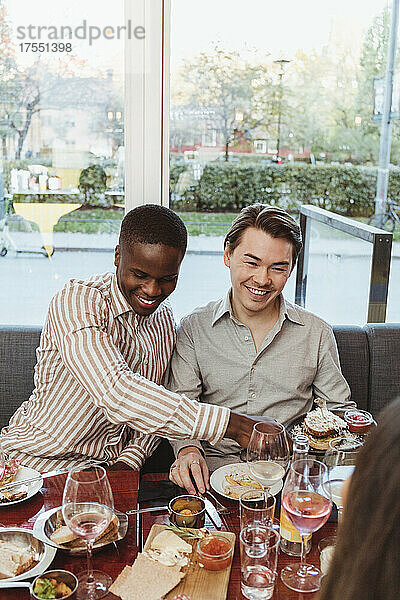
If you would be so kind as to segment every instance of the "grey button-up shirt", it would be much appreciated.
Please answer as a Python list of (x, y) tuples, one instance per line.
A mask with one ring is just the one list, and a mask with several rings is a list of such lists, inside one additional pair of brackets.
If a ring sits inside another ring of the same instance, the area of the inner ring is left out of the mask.
[[(337, 348), (332, 328), (322, 319), (298, 306), (285, 301), (281, 294), (279, 317), (257, 352), (250, 330), (233, 316), (229, 291), (225, 298), (197, 309), (182, 320), (177, 333), (177, 342), (171, 362), (167, 388), (200, 401), (228, 407), (233, 410), (254, 416), (263, 415), (272, 417), (284, 424), (291, 419), (311, 409), (315, 397), (326, 398), (329, 408), (353, 407), (354, 403), (350, 401), (350, 389), (341, 372)], [(241, 448), (234, 440), (225, 439), (214, 447), (206, 442), (202, 444), (209, 466), (212, 470), (224, 464), (237, 461)], [(175, 451), (189, 445), (198, 445), (192, 440), (171, 442)]]

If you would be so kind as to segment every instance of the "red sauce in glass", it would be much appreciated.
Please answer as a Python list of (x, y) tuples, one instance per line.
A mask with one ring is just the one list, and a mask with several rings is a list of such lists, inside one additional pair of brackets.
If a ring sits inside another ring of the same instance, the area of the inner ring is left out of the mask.
[(355, 433), (366, 433), (370, 428), (373, 422), (373, 419), (371, 414), (365, 411), (350, 410), (345, 413), (344, 418), (347, 423), (350, 432)]
[(215, 537), (211, 537), (211, 539), (202, 541), (198, 548), (199, 562), (206, 570), (215, 571), (223, 570), (231, 564), (232, 560), (232, 548), (229, 541)]

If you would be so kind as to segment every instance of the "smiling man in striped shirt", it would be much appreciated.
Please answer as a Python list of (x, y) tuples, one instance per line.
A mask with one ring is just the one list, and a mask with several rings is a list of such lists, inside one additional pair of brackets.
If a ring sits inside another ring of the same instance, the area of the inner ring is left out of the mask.
[(1, 440), (4, 450), (23, 464), (42, 471), (79, 465), (90, 459), (112, 466), (121, 466), (139, 469), (145, 459), (158, 445), (160, 436), (176, 439), (202, 439), (214, 444), (228, 436), (245, 446), (255, 420), (221, 407), (204, 404), (164, 389), (160, 384), (170, 360), (175, 343), (175, 327), (170, 306), (164, 301), (174, 291), (187, 244), (187, 231), (181, 219), (171, 210), (155, 205), (145, 205), (130, 211), (122, 222), (119, 243), (115, 250), (116, 274), (106, 273), (83, 280), (71, 279), (51, 301), (37, 354), (34, 383), (35, 387), (30, 398), (22, 404), (2, 431)]

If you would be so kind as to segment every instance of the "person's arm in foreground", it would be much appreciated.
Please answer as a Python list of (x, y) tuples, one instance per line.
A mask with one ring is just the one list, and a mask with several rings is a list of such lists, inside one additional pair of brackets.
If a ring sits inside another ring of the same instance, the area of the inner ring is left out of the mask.
[(230, 437), (246, 448), (252, 429), (253, 419), (231, 412), (226, 408), (203, 404), (167, 390), (142, 376), (131, 371), (113, 340), (107, 329), (107, 317), (98, 291), (94, 289), (88, 298), (87, 291), (75, 286), (67, 287), (53, 299), (49, 313), (49, 324), (59, 351), (65, 366), (91, 397), (95, 405), (101, 408), (109, 421), (116, 424), (128, 424), (141, 433), (163, 436), (173, 439), (205, 439), (214, 445), (224, 437)]

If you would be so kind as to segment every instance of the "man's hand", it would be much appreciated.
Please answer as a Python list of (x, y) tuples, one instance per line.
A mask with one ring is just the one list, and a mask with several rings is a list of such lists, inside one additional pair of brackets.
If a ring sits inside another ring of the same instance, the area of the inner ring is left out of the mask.
[[(197, 447), (190, 446), (182, 449), (179, 453), (177, 458), (171, 467), (169, 476), (170, 480), (179, 486), (186, 489), (189, 494), (204, 493), (206, 489), (209, 489), (209, 471), (205, 460), (202, 454)], [(192, 477), (197, 487), (197, 491), (192, 483)]]
[(258, 416), (252, 417), (231, 411), (230, 419), (228, 425), (225, 435), (225, 437), (233, 439), (244, 448), (247, 448), (254, 425), (259, 422), (269, 423), (271, 427), (271, 434), (279, 429), (275, 426), (279, 423), (276, 420), (269, 417), (264, 417)]

